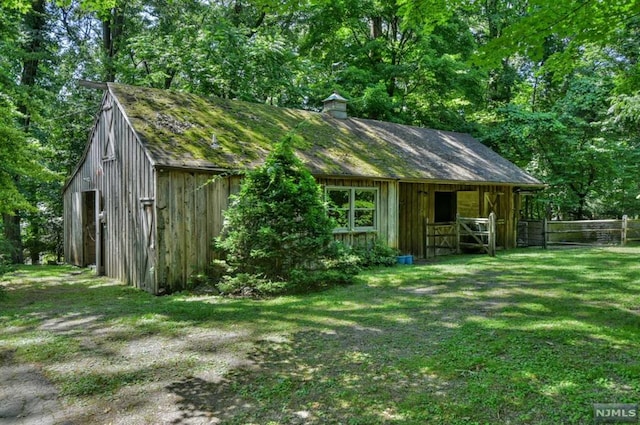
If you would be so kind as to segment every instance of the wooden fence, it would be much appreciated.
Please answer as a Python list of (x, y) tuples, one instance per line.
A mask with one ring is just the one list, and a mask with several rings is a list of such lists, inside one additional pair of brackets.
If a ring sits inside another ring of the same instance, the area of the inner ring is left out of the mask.
[(625, 216), (620, 220), (595, 220), (561, 221), (548, 220), (536, 221), (519, 221), (518, 226), (517, 242), (519, 247), (534, 246), (540, 246), (547, 247), (553, 245), (623, 245), (632, 241), (640, 241), (640, 220), (632, 220)]
[(483, 251), (492, 256), (495, 256), (496, 248), (496, 218), (494, 212), (487, 218), (474, 218), (457, 216), (455, 222), (437, 223), (426, 223), (426, 250), (427, 256), (433, 256), (455, 252), (460, 253), (463, 249), (472, 249)]

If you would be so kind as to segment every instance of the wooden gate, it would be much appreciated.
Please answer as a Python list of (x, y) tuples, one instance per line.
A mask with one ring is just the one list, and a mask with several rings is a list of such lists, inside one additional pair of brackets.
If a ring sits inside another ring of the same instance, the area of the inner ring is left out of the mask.
[(473, 218), (456, 216), (456, 222), (432, 223), (425, 221), (426, 236), (425, 234), (425, 241), (427, 256), (433, 256), (451, 253), (461, 253), (463, 247), (468, 248), (477, 248), (487, 253), (492, 256), (495, 256), (496, 248), (496, 217), (494, 213), (491, 213), (488, 218)]
[(492, 212), (488, 218), (471, 218), (458, 216), (456, 221), (457, 225), (457, 253), (461, 252), (462, 247), (478, 248), (484, 251), (491, 256), (495, 256), (496, 248), (496, 215)]
[(457, 251), (456, 243), (457, 239), (456, 226), (456, 222), (446, 222), (430, 223), (425, 218), (425, 252), (427, 257), (433, 257), (439, 255), (444, 255), (454, 253)]

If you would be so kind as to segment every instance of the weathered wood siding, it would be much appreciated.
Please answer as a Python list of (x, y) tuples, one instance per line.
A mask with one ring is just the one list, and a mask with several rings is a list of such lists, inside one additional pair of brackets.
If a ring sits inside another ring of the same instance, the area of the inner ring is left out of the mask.
[(158, 287), (169, 292), (185, 288), (192, 276), (206, 270), (213, 259), (212, 243), (214, 238), (220, 234), (223, 224), (224, 214), (229, 202), (229, 196), (239, 191), (240, 176), (227, 177), (217, 176), (209, 173), (169, 169), (159, 169), (157, 175), (157, 189), (156, 200), (158, 261), (156, 266)]
[[(88, 147), (78, 169), (64, 190), (65, 226), (65, 254), (67, 262), (86, 267), (82, 245), (91, 242), (96, 244), (96, 262), (102, 265), (100, 272), (134, 286), (152, 292), (157, 292), (154, 273), (154, 251), (155, 227), (153, 214), (149, 214), (145, 202), (152, 203), (155, 195), (154, 172), (150, 162), (118, 105), (108, 92), (103, 101), (102, 108), (92, 133)], [(83, 204), (81, 193), (94, 190), (96, 203), (93, 235), (87, 234), (86, 223), (82, 224)], [(104, 218), (101, 223), (98, 214)]]
[(103, 150), (107, 151), (102, 162), (103, 174), (103, 209), (106, 218), (105, 229), (105, 273), (129, 284), (153, 293), (157, 292), (154, 273), (154, 222), (144, 233), (145, 209), (141, 199), (154, 200), (155, 194), (154, 173), (151, 164), (120, 109), (114, 104), (110, 129), (107, 139), (102, 142)]
[[(239, 176), (225, 177), (203, 172), (168, 169), (160, 169), (157, 174), (156, 210), (157, 222), (157, 277), (158, 287), (167, 291), (174, 291), (184, 288), (193, 276), (206, 270), (214, 258), (212, 247), (213, 239), (219, 235), (223, 227), (224, 213), (229, 203), (229, 196), (239, 191), (241, 180)], [(378, 188), (378, 230), (373, 232), (336, 233), (335, 238), (349, 244), (363, 244), (380, 238), (391, 246), (397, 246), (397, 182), (359, 179), (334, 179), (322, 178), (316, 180), (324, 187), (328, 186)]]
[(425, 256), (425, 220), (430, 217), (430, 212), (429, 185), (425, 183), (409, 183), (401, 182), (399, 185), (399, 247), (401, 254), (410, 254), (422, 258)]
[[(91, 134), (88, 145), (84, 153), (83, 159), (78, 169), (66, 186), (63, 195), (63, 203), (64, 211), (63, 215), (64, 235), (64, 256), (67, 263), (79, 266), (87, 266), (84, 262), (84, 242), (85, 238), (83, 222), (82, 192), (98, 191), (101, 183), (97, 170), (101, 160), (100, 141), (104, 136), (105, 119), (103, 110), (100, 114)], [(103, 103), (107, 100), (105, 95)]]
[(497, 229), (497, 246), (509, 248), (516, 246), (516, 196), (511, 186), (493, 185), (461, 185), (441, 183), (400, 182), (399, 187), (399, 248), (402, 253), (411, 254), (422, 259), (431, 254), (426, 247), (435, 245), (435, 241), (428, 241), (426, 237), (427, 222), (433, 225), (435, 218), (435, 192), (457, 192), (456, 212), (462, 215), (469, 215), (473, 217), (488, 217), (491, 212), (495, 212), (498, 220)]

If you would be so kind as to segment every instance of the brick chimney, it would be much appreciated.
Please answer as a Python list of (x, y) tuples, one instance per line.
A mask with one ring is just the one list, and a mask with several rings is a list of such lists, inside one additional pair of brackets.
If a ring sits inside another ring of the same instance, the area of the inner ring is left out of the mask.
[(330, 96), (323, 100), (324, 105), (323, 112), (327, 113), (336, 118), (341, 119), (346, 119), (347, 115), (346, 106), (348, 101), (337, 93), (335, 92)]

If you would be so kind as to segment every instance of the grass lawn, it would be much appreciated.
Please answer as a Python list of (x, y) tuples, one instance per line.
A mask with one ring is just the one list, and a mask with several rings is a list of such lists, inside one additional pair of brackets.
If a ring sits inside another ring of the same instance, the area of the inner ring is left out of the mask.
[(476, 256), (451, 256), (426, 264), (367, 271), (358, 284), (306, 296), (281, 297), (267, 300), (227, 299), (205, 294), (177, 294), (158, 298), (70, 267), (25, 267), (4, 277), (0, 306), (0, 358), (5, 364), (35, 366), (57, 389), (67, 420), (77, 424), (229, 423), (246, 424), (593, 424), (593, 403), (640, 403), (640, 247), (557, 250), (519, 250), (498, 253), (498, 257)]

